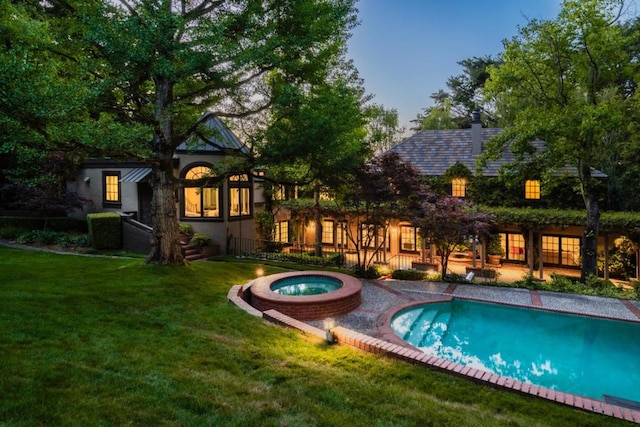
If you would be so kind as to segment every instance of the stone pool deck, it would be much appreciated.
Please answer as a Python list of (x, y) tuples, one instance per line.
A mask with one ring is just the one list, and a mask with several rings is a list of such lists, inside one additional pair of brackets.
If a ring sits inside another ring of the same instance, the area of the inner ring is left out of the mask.
[[(570, 406), (582, 410), (640, 423), (640, 412), (637, 408), (614, 405), (603, 401), (548, 389), (461, 365), (431, 356), (408, 345), (394, 335), (389, 326), (389, 321), (392, 314), (402, 307), (422, 301), (446, 300), (455, 297), (491, 302), (495, 302), (631, 321), (640, 321), (640, 301), (628, 301), (590, 296), (489, 286), (477, 284), (457, 284), (433, 282), (386, 280), (363, 281), (361, 306), (349, 314), (337, 317), (333, 335), (338, 343), (352, 346), (376, 354), (382, 354), (414, 364), (468, 378), (481, 384), (504, 389)], [(326, 333), (322, 328), (322, 321), (301, 321), (272, 310), (261, 312), (247, 304), (241, 296), (250, 284), (243, 286), (234, 286), (228, 293), (229, 300), (251, 314), (276, 324), (297, 329), (303, 333), (325, 339)]]
[[(455, 284), (436, 282), (385, 280), (363, 281), (361, 306), (349, 314), (336, 318), (336, 324), (374, 337), (389, 339), (385, 330), (379, 330), (379, 320), (386, 314), (408, 304), (423, 301), (431, 301), (445, 297), (457, 297), (482, 301), (493, 302), (547, 309), (558, 311), (633, 321), (640, 321), (640, 301), (631, 301), (581, 295), (490, 286), (475, 284)], [(321, 322), (308, 322), (315, 326), (322, 327)]]

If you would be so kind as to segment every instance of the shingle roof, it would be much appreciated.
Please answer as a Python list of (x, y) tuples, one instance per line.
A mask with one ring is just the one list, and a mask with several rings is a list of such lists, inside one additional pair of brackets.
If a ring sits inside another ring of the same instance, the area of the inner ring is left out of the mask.
[[(479, 155), (472, 152), (472, 129), (457, 129), (453, 130), (426, 130), (420, 131), (388, 150), (397, 153), (403, 161), (411, 163), (424, 176), (441, 176), (452, 166), (458, 162), (464, 165), (475, 175), (476, 161)], [(482, 176), (498, 176), (499, 170), (502, 166), (515, 161), (515, 157), (508, 148), (499, 159), (494, 161), (488, 161), (482, 172)], [(500, 128), (482, 128), (481, 132), (483, 145), (490, 139), (504, 131)], [(532, 143), (538, 150), (545, 150), (545, 142), (537, 140)], [(571, 174), (577, 174), (577, 168), (567, 165), (562, 172), (567, 172)], [(601, 171), (593, 170), (594, 177), (607, 177)]]

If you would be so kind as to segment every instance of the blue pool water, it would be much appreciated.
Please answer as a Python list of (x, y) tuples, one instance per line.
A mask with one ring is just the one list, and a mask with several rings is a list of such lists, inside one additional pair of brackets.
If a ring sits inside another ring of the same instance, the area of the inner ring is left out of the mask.
[(392, 320), (392, 329), (403, 340), (429, 354), (467, 366), (556, 390), (601, 399), (606, 395), (640, 402), (640, 324), (486, 303), (454, 299), (450, 302), (434, 303), (417, 306), (399, 312)]
[(307, 295), (318, 295), (334, 291), (342, 287), (342, 282), (339, 280), (328, 276), (310, 275), (303, 276), (297, 276), (284, 279), (278, 280), (271, 284), (271, 290), (276, 293), (283, 295), (292, 295), (296, 296)]

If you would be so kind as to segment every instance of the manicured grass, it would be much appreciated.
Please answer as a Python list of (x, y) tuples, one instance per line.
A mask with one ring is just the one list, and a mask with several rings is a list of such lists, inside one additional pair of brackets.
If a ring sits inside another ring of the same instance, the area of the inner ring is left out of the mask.
[[(623, 425), (620, 421), (481, 386), (465, 380), (341, 346), (328, 346), (289, 330), (269, 325), (245, 313), (226, 301), (227, 290), (252, 278), (257, 264), (230, 261), (193, 263), (185, 269), (145, 265), (138, 259), (80, 257), (0, 247), (0, 425), (216, 425), (231, 426), (322, 425), (349, 426), (420, 425), (555, 425), (580, 426)], [(275, 266), (265, 266), (267, 274), (279, 271)]]

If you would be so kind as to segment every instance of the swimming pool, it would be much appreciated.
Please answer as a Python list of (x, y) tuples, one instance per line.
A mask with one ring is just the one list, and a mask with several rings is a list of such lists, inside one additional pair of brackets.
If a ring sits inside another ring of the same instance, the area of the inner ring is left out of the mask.
[(459, 299), (449, 301), (417, 305), (401, 311), (392, 317), (391, 326), (395, 334), (411, 345), (437, 357), (498, 375), (564, 392), (600, 399), (605, 395), (640, 402), (640, 372), (638, 368), (640, 351), (640, 323), (619, 321)]

